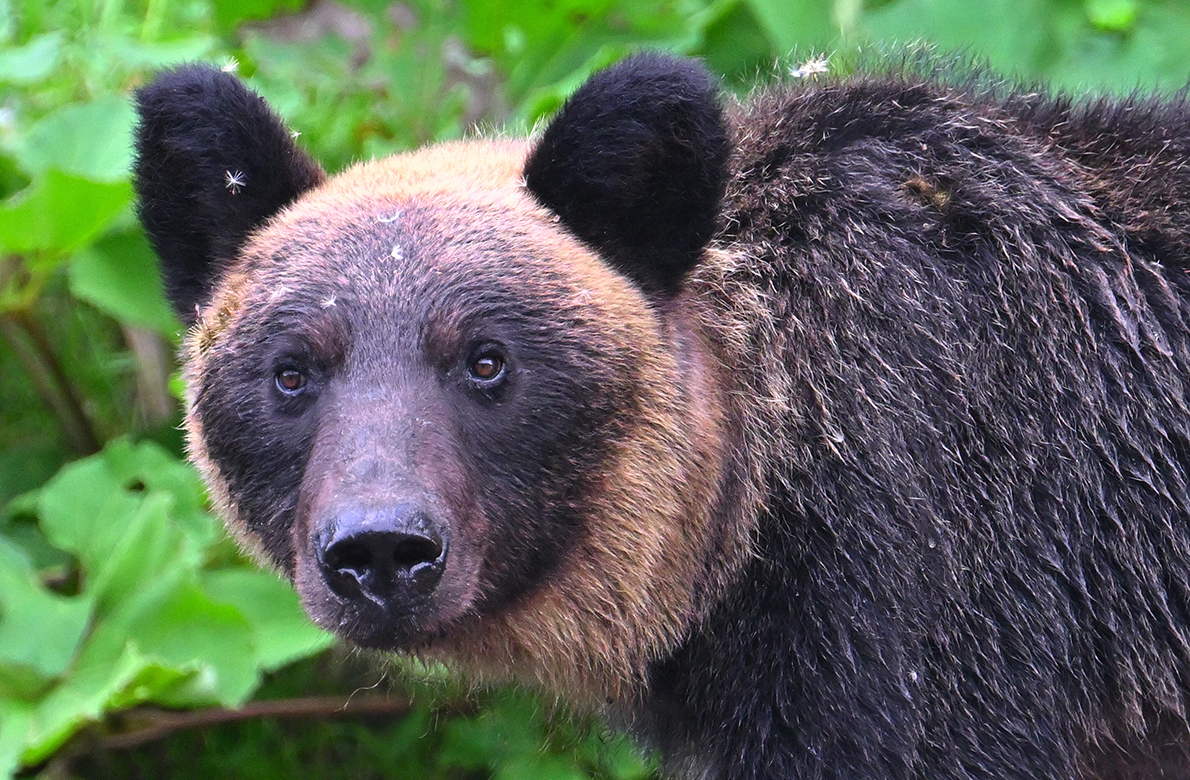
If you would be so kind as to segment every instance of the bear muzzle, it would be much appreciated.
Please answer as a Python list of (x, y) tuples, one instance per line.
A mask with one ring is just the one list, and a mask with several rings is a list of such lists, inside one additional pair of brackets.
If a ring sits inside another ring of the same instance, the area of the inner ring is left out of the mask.
[(347, 507), (337, 512), (315, 537), (315, 554), (322, 579), (335, 595), (348, 602), (369, 602), (396, 621), (401, 622), (417, 613), (434, 592), (445, 570), (449, 546), (449, 530), (445, 525), (435, 522), (430, 514), (415, 504), (402, 503), (378, 507)]

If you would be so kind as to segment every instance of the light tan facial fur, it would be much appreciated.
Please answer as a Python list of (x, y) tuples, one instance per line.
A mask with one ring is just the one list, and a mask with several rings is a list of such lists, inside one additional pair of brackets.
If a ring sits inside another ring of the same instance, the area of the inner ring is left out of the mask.
[[(731, 373), (732, 357), (713, 353), (711, 345), (732, 329), (692, 300), (659, 306), (570, 235), (552, 214), (537, 204), (519, 181), (528, 146), (520, 141), (478, 141), (449, 144), (356, 166), (303, 196), (256, 234), (219, 284), (186, 341), (187, 377), (192, 394), (201, 385), (208, 361), (217, 360), (237, 319), (284, 285), (285, 273), (310, 274), (309, 266), (278, 273), (274, 266), (282, 237), (291, 241), (312, 225), (398, 215), (409, 204), (433, 204), (463, 216), (461, 230), (484, 231), (492, 213), (533, 239), (565, 283), (551, 294), (566, 297), (566, 305), (606, 324), (602, 334), (630, 352), (644, 381), (632, 406), (639, 410), (611, 450), (585, 499), (582, 533), (557, 570), (532, 591), (488, 613), (464, 618), (418, 652), (488, 679), (515, 677), (590, 703), (634, 694), (649, 662), (670, 652), (698, 620), (707, 603), (722, 591), (748, 553), (759, 491), (755, 486), (756, 464), (733, 461), (752, 425), (729, 417), (727, 397), (742, 381)], [(208, 455), (192, 395), (187, 423), (191, 455), (206, 476), (217, 506), (250, 549), (260, 551), (219, 470)], [(743, 481), (734, 491), (737, 500), (725, 511), (724, 484)], [(434, 262), (467, 263), (465, 251)], [(485, 540), (489, 550), (499, 551), (499, 540)], [(299, 534), (308, 526), (300, 518), (293, 526)], [(718, 254), (721, 264), (730, 264), (730, 255)]]

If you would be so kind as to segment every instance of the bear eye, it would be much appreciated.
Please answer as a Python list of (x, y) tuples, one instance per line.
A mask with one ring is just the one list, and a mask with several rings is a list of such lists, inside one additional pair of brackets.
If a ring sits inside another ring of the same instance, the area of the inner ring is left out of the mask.
[(295, 395), (301, 392), (305, 387), (307, 383), (307, 379), (304, 373), (292, 368), (287, 368), (278, 371), (275, 378), (277, 388), (283, 393), (287, 395)]
[(471, 379), (482, 386), (489, 387), (503, 378), (506, 372), (506, 363), (502, 355), (495, 351), (490, 349), (482, 352), (471, 359), (468, 368), (468, 372)]

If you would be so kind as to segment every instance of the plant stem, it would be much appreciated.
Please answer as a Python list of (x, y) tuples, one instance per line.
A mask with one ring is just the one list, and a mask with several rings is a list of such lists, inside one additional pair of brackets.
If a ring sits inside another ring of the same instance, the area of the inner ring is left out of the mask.
[(0, 314), (0, 335), (10, 346), (31, 380), (39, 397), (54, 414), (71, 449), (80, 454), (92, 454), (100, 449), (99, 440), (73, 389), (64, 372), (40, 323), (25, 310), (15, 310)]
[(392, 699), (372, 696), (353, 700), (335, 696), (322, 696), (252, 702), (237, 710), (213, 709), (185, 712), (145, 709), (128, 713), (123, 717), (144, 716), (143, 725), (130, 731), (104, 736), (97, 745), (102, 749), (120, 749), (129, 748), (160, 739), (180, 730), (207, 727), (219, 724), (261, 718), (352, 717), (368, 715), (403, 716), (410, 710), (410, 703), (404, 698)]
[(154, 42), (159, 39), (168, 7), (168, 0), (149, 0), (142, 25), (140, 34), (141, 42)]
[(153, 331), (128, 325), (122, 325), (124, 340), (135, 357), (136, 373), (136, 387), (135, 404), (138, 421), (143, 427), (152, 428), (175, 415), (177, 403), (169, 391), (168, 382), (172, 363), (170, 350), (161, 336)]

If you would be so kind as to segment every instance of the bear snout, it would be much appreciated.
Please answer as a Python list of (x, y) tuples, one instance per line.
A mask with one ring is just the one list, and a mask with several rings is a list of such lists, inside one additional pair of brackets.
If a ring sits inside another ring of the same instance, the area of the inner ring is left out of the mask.
[(401, 615), (425, 600), (436, 588), (444, 572), (449, 543), (449, 530), (418, 505), (403, 503), (379, 507), (350, 507), (337, 512), (316, 539), (315, 550), (320, 572), (328, 587), (339, 597), (349, 601), (365, 598), (391, 615)]

